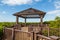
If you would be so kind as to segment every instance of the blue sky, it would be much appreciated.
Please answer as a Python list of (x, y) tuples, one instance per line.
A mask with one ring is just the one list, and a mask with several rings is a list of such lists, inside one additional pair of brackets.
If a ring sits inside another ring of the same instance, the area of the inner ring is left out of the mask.
[[(13, 14), (20, 11), (27, 9), (32, 7), (33, 8), (46, 12), (46, 14), (44, 18), (44, 21), (54, 20), (56, 16), (60, 16), (60, 0), (0, 0), (0, 22), (15, 22), (16, 19), (15, 16), (11, 15)], [(41, 20), (39, 19), (27, 19), (27, 22), (39, 22)], [(23, 18), (19, 18), (20, 20), (18, 21), (24, 22), (24, 19)]]

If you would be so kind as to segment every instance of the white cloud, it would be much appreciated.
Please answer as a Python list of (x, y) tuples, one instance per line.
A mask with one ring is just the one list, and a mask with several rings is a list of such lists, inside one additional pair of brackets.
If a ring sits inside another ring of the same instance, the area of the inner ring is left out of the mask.
[(34, 0), (37, 2), (41, 1), (43, 0)]
[(18, 5), (25, 4), (32, 3), (32, 0), (3, 0), (1, 1), (3, 4), (12, 5)]
[(0, 14), (7, 14), (7, 12), (5, 11), (0, 11)]
[(15, 19), (9, 16), (4, 15), (0, 15), (0, 22), (15, 22)]
[(38, 2), (42, 0), (2, 0), (1, 2), (4, 4), (13, 6), (17, 5), (28, 4), (33, 3), (33, 1), (34, 1)]
[(15, 22), (15, 19), (13, 17), (9, 16), (7, 11), (0, 11), (0, 22)]
[(60, 16), (60, 10), (55, 10), (47, 12), (47, 14), (52, 14), (58, 16)]
[(5, 11), (0, 11), (0, 22), (4, 22), (3, 21), (8, 19), (5, 18), (7, 18), (5, 14), (7, 14), (7, 12)]
[(60, 16), (60, 14), (56, 14), (56, 16)]
[(60, 1), (55, 1), (54, 4), (57, 10), (58, 9), (60, 8)]
[(60, 10), (52, 10), (54, 11), (49, 11), (48, 14), (55, 14), (60, 12)]
[(0, 16), (0, 22), (4, 20), (3, 19), (1, 15)]
[(5, 14), (8, 12), (4, 11), (1, 13)]

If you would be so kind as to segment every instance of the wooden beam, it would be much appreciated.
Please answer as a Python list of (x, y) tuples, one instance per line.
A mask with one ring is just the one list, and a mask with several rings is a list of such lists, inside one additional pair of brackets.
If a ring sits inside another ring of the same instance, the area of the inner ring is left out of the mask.
[(42, 36), (43, 32), (42, 34), (43, 26), (43, 15), (40, 15), (40, 19), (41, 29), (40, 33)]
[(43, 24), (43, 17), (44, 16), (40, 15), (40, 19), (41, 27)]
[(15, 28), (13, 28), (12, 31), (12, 40), (15, 40)]
[(25, 19), (25, 27), (26, 25), (26, 17)]
[(16, 16), (16, 24), (18, 24), (19, 18), (20, 17)]
[(26, 18), (22, 16), (22, 15), (18, 16), (24, 18)]
[(25, 17), (28, 18), (41, 18), (39, 17)]

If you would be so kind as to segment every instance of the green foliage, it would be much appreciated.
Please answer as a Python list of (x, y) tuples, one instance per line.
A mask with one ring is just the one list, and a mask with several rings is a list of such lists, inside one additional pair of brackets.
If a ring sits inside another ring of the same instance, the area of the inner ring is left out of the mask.
[[(50, 31), (50, 35), (60, 36), (59, 32), (60, 34), (59, 30), (60, 26), (60, 17), (56, 17), (55, 20), (51, 21), (49, 21), (43, 22), (49, 24), (50, 29), (51, 27)], [(44, 30), (43, 32), (46, 37), (48, 33), (47, 30)], [(56, 29), (55, 30), (55, 28), (56, 28)]]
[[(3, 28), (4, 27), (0, 26), (0, 36), (2, 39), (3, 32)], [(1, 39), (0, 38), (0, 40), (1, 40)]]
[(60, 17), (57, 16), (55, 19), (56, 20), (60, 20)]
[(48, 36), (48, 30), (44, 30), (42, 31), (44, 36)]
[(50, 21), (50, 27), (55, 28), (59, 28), (60, 26), (60, 17), (56, 17), (54, 21)]

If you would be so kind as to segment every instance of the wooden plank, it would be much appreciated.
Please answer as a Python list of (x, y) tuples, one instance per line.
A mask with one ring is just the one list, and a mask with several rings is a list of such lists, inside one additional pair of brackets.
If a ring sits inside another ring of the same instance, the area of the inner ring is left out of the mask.
[(50, 40), (51, 38), (38, 34), (37, 36), (38, 36), (42, 38)]

